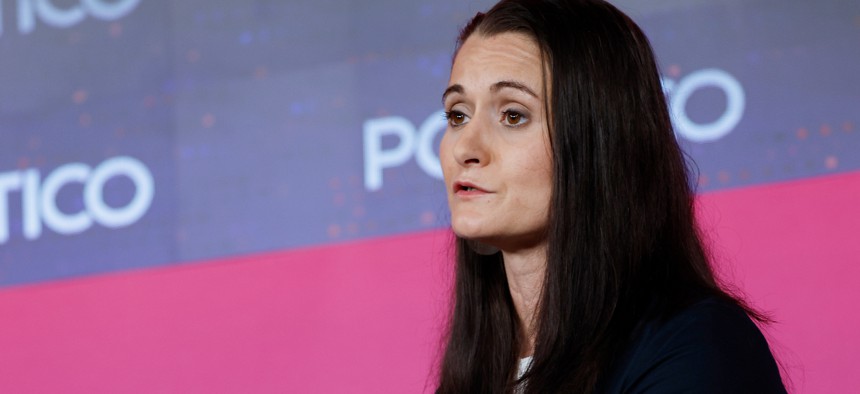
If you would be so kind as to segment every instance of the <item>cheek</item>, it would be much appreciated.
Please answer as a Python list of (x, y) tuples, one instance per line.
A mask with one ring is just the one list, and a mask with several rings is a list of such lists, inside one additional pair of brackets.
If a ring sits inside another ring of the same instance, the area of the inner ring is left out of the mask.
[(549, 196), (551, 193), (553, 186), (553, 165), (552, 154), (549, 145), (549, 141), (544, 140), (542, 144), (539, 144), (533, 148), (533, 155), (536, 159), (534, 163), (535, 167), (535, 178), (539, 180), (540, 186), (538, 186), (539, 190), (546, 194), (547, 204), (549, 203)]
[(528, 209), (534, 212), (542, 212), (546, 210), (549, 205), (549, 201), (551, 196), (551, 190), (552, 188), (551, 179), (548, 173), (535, 171), (529, 173), (528, 178), (524, 179), (525, 186), (523, 189), (525, 193), (521, 197), (526, 204)]
[(518, 176), (521, 192), (520, 199), (533, 211), (544, 211), (548, 209), (549, 203), (551, 197), (553, 180), (552, 175), (551, 158), (542, 145), (539, 149), (531, 149), (522, 157), (520, 169)]
[(441, 160), (445, 160), (450, 153), (451, 137), (450, 133), (446, 130), (443, 134), (439, 147), (440, 157)]
[(449, 170), (455, 163), (452, 151), (453, 146), (453, 142), (452, 138), (448, 132), (446, 131), (443, 135), (442, 139), (439, 146), (439, 156), (440, 164), (443, 170), (443, 174), (447, 180), (449, 176)]
[(547, 165), (538, 170), (539, 174), (535, 178), (540, 180), (540, 184), (536, 186), (537, 191), (536, 195), (540, 195), (541, 200), (540, 203), (544, 211), (548, 211), (553, 187), (553, 179), (551, 166)]

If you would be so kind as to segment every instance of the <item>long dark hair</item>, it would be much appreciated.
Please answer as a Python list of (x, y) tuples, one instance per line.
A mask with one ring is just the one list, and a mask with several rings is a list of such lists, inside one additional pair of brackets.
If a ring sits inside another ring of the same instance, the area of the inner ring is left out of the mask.
[[(694, 218), (693, 194), (684, 155), (676, 142), (652, 49), (645, 35), (631, 19), (610, 4), (599, 0), (503, 0), (485, 14), (478, 13), (460, 34), (458, 48), (473, 34), (489, 36), (506, 32), (524, 33), (535, 40), (550, 74), (547, 103), (554, 176), (547, 233), (548, 247), (544, 281), (535, 324), (535, 348), (524, 391), (531, 393), (568, 392), (593, 392), (642, 321), (663, 318), (704, 297), (715, 296), (744, 308), (754, 319), (766, 320), (722, 288), (716, 280)], [(456, 240), (455, 297), (445, 351), (442, 360), (438, 393), (508, 393), (516, 386), (516, 368), (521, 343), (520, 324), (510, 296), (501, 253), (488, 256), (476, 254), (462, 237)]]

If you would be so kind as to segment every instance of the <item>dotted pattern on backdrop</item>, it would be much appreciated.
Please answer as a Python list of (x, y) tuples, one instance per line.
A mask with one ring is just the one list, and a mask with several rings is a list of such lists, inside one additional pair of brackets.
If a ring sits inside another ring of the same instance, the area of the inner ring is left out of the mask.
[[(446, 84), (456, 29), (478, 10), (486, 9), (491, 2), (437, 2), (420, 4), (392, 1), (350, 4), (263, 1), (244, 3), (190, 1), (171, 4), (144, 2), (130, 16), (111, 22), (90, 19), (66, 30), (42, 26), (26, 37), (7, 31), (0, 39), (0, 51), (17, 56), (0, 64), (0, 82), (9, 87), (0, 100), (0, 173), (38, 167), (44, 174), (65, 163), (80, 162), (93, 166), (110, 157), (127, 154), (141, 159), (154, 173), (157, 191), (153, 207), (137, 224), (117, 230), (97, 227), (68, 237), (48, 231), (36, 241), (22, 239), (19, 195), (9, 193), (11, 241), (0, 246), (0, 286), (266, 251), (304, 247), (444, 227), (449, 223), (442, 182), (428, 175), (413, 159), (383, 171), (384, 187), (376, 192), (365, 188), (362, 123), (373, 118), (401, 117), (417, 128), (440, 109), (439, 96)], [(786, 5), (777, 13), (762, 0), (737, 5), (708, 4), (633, 15), (653, 41), (667, 77), (677, 80), (708, 67), (727, 71), (743, 85), (747, 100), (744, 116), (733, 131), (717, 142), (697, 143), (679, 139), (696, 164), (698, 191), (708, 192), (860, 170), (858, 112), (860, 89), (852, 70), (860, 56), (851, 46), (860, 36), (860, 6), (833, 2), (823, 6)], [(722, 96), (706, 91), (692, 95), (686, 108), (693, 119), (714, 119), (724, 105)], [(57, 206), (70, 214), (84, 208), (77, 186), (71, 185), (58, 194)], [(131, 191), (121, 183), (105, 198), (120, 206), (127, 201)], [(382, 139), (385, 150), (397, 146), (397, 138)], [(798, 26), (786, 33), (783, 26)]]

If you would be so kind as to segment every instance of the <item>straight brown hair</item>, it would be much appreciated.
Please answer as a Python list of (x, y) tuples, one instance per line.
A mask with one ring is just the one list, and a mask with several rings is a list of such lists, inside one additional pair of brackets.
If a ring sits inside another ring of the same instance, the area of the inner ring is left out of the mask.
[[(488, 36), (510, 32), (525, 34), (535, 40), (550, 73), (547, 104), (553, 165), (553, 186), (547, 232), (548, 247), (546, 268), (536, 325), (535, 347), (531, 367), (524, 377), (526, 393), (595, 392), (640, 323), (668, 316), (704, 297), (715, 296), (744, 308), (755, 320), (767, 320), (718, 284), (694, 218), (694, 197), (685, 158), (675, 139), (654, 55), (647, 37), (632, 20), (609, 3), (597, 0), (502, 0), (486, 13), (477, 14), (460, 33), (458, 48), (473, 34)], [(487, 256), (474, 253), (463, 238), (457, 238), (454, 300), (445, 350), (442, 358), (437, 393), (509, 393), (517, 386), (516, 372), (521, 339), (519, 323), (509, 291), (501, 253)]]

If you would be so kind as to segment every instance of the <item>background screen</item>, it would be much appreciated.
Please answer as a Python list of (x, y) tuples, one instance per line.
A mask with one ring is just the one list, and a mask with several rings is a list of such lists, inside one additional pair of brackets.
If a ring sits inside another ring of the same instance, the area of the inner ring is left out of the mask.
[[(441, 105), (457, 31), (475, 12), (488, 9), (493, 1), (308, 1), (0, 0), (0, 317), (0, 391), (219, 392), (431, 392), (451, 283), (449, 220), (438, 159), (438, 143), (445, 126)], [(856, 310), (860, 255), (860, 77), (860, 3), (837, 1), (627, 1), (614, 3), (644, 28), (657, 52), (679, 142), (696, 164), (699, 216), (721, 274), (777, 322), (764, 328), (794, 392), (851, 392), (860, 387), (849, 377), (860, 364), (860, 314)]]

